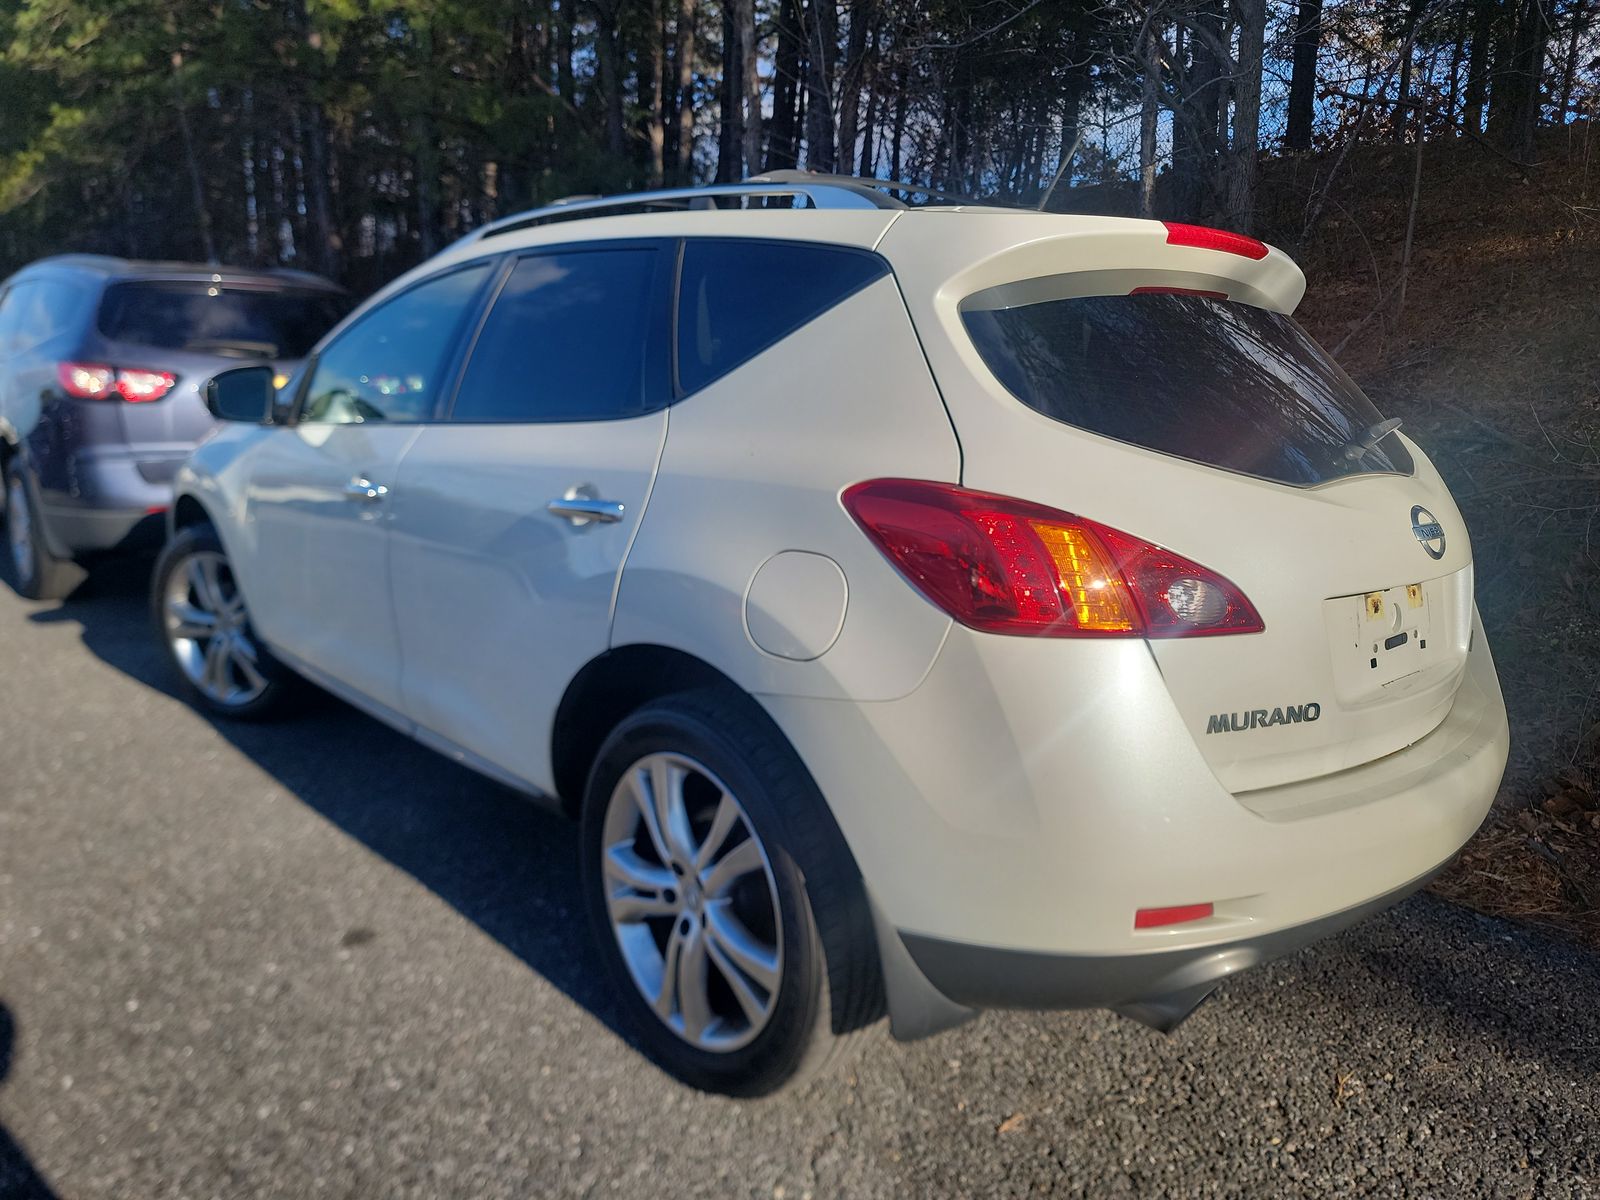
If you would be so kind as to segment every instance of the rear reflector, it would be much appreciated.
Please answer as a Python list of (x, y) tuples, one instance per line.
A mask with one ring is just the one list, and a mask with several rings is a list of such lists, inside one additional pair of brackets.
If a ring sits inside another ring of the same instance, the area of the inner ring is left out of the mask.
[(842, 505), (891, 563), (931, 602), (963, 625), (986, 632), (1057, 637), (1175, 637), (1258, 632), (1265, 626), (1243, 592), (1222, 576), (1160, 547), (1098, 523), (1029, 502), (929, 481), (885, 479), (854, 484), (841, 495)]
[(1195, 921), (1211, 917), (1214, 912), (1213, 903), (1207, 903), (1158, 908), (1141, 909), (1136, 910), (1134, 925), (1136, 929), (1156, 928)]
[(1256, 260), (1266, 257), (1269, 249), (1263, 242), (1244, 235), (1202, 226), (1170, 222), (1162, 222), (1167, 231), (1167, 243), (1171, 245), (1186, 246), (1216, 250)]
[(168, 372), (139, 369), (117, 368), (101, 364), (63, 362), (57, 364), (57, 379), (68, 395), (81, 399), (109, 399), (115, 396), (130, 403), (147, 402), (161, 399), (176, 385), (176, 377)]

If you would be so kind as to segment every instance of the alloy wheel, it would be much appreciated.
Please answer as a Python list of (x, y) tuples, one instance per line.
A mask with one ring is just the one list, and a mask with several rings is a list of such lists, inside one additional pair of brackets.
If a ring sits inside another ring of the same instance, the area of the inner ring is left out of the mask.
[(768, 1024), (777, 1002), (784, 967), (778, 892), (769, 856), (739, 800), (704, 766), (681, 754), (651, 753), (624, 771), (608, 802), (603, 826), (601, 873), (610, 923), (630, 975), (654, 1014), (681, 1039), (700, 1050), (726, 1053), (750, 1044)]
[(224, 554), (200, 549), (177, 562), (168, 574), (161, 612), (172, 654), (188, 680), (210, 700), (226, 707), (241, 707), (259, 698), (268, 687), (242, 595)]

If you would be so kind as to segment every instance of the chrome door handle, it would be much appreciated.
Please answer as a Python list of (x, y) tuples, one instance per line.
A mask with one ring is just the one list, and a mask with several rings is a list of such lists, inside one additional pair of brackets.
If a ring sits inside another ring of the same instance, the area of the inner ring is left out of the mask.
[(351, 500), (371, 502), (380, 500), (388, 494), (388, 488), (381, 484), (375, 484), (364, 477), (357, 477), (346, 484), (343, 490), (345, 498)]
[(547, 512), (581, 526), (591, 523), (615, 523), (622, 520), (625, 509), (623, 503), (609, 500), (595, 499), (579, 495), (573, 495), (547, 502)]

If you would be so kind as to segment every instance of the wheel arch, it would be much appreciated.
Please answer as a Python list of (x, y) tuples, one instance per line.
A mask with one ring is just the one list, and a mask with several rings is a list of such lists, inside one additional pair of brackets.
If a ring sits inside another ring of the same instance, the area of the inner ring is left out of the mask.
[(563, 811), (577, 817), (588, 775), (605, 739), (626, 716), (648, 703), (677, 692), (708, 688), (736, 697), (770, 721), (759, 703), (724, 673), (692, 654), (665, 645), (631, 644), (607, 650), (589, 661), (570, 681), (559, 704), (552, 724), (550, 752), (553, 782)]

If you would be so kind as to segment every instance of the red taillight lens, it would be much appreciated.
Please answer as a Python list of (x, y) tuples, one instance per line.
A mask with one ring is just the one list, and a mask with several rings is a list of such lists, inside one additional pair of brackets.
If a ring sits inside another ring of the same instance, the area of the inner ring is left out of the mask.
[(1261, 241), (1244, 235), (1202, 226), (1170, 222), (1162, 222), (1167, 231), (1167, 243), (1171, 245), (1188, 246), (1216, 250), (1258, 260), (1268, 255), (1268, 247)]
[(112, 367), (107, 365), (64, 362), (57, 365), (58, 380), (68, 395), (82, 399), (108, 399), (116, 395), (128, 402), (147, 402), (161, 399), (176, 385), (176, 377), (168, 372)]
[(115, 390), (116, 374), (114, 369), (105, 365), (64, 362), (57, 365), (58, 380), (68, 395), (82, 399), (102, 399), (111, 396)]
[(167, 394), (175, 384), (176, 378), (171, 373), (157, 371), (122, 369), (117, 372), (117, 391), (127, 402), (140, 402), (158, 400)]
[(1135, 929), (1145, 929), (1162, 927), (1210, 918), (1214, 915), (1214, 905), (1209, 903), (1205, 903), (1159, 908), (1153, 908), (1136, 910), (1134, 922)]
[(1171, 637), (1260, 631), (1264, 626), (1252, 605), (1232, 583), (1192, 561), (1098, 523), (1032, 503), (928, 481), (889, 479), (854, 484), (841, 495), (843, 506), (891, 562), (933, 603), (965, 626), (988, 632), (1063, 637), (1108, 636)]

